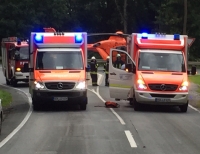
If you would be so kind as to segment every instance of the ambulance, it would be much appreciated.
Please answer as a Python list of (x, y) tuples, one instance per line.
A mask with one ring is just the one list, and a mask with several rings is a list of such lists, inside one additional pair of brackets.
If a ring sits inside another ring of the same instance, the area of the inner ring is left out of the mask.
[(82, 33), (62, 32), (53, 32), (49, 30), (45, 32), (32, 32), (30, 38), (30, 48), (29, 52), (30, 56), (30, 64), (29, 68), (30, 74), (29, 87), (29, 91), (32, 98), (32, 102), (34, 110), (39, 109), (44, 103), (48, 104), (50, 102), (56, 103), (61, 102), (71, 103), (75, 105), (79, 105), (81, 110), (86, 110), (87, 105), (88, 101), (87, 96), (86, 73), (89, 70), (86, 68), (87, 64), (87, 33), (83, 32)]
[(3, 38), (2, 41), (1, 45), (2, 57), (2, 70), (4, 74), (6, 80), (6, 84), (8, 85), (17, 86), (18, 81), (27, 82), (29, 81), (29, 71), (28, 67), (29, 59), (29, 47), (28, 40), (22, 40), (22, 42), (19, 38), (15, 37), (9, 37), (7, 38)]
[(114, 62), (112, 56), (110, 56), (109, 71), (110, 69), (109, 77), (110, 85), (109, 89), (111, 98), (120, 99), (128, 99), (133, 106), (136, 111), (141, 107), (141, 104), (162, 105), (167, 105), (178, 106), (182, 112), (187, 112), (188, 104), (188, 92), (187, 57), (188, 45), (187, 47), (188, 36), (176, 34), (172, 35), (157, 34), (137, 33), (132, 33), (129, 39), (130, 43), (129, 44), (130, 54), (126, 51), (114, 49), (110, 49), (110, 55), (115, 55), (117, 53), (125, 56), (127, 58), (124, 62), (126, 66), (126, 69), (122, 69), (114, 68), (113, 64)]

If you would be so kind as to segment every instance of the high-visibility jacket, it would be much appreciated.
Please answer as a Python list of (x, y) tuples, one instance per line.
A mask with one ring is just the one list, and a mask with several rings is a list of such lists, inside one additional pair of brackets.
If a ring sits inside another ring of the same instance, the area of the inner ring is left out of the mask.
[(92, 74), (97, 74), (98, 67), (98, 63), (97, 65), (96, 61), (91, 61), (90, 64), (90, 69), (91, 67), (90, 72)]
[(107, 63), (104, 63), (104, 70), (107, 75), (109, 71), (109, 62), (105, 62)]

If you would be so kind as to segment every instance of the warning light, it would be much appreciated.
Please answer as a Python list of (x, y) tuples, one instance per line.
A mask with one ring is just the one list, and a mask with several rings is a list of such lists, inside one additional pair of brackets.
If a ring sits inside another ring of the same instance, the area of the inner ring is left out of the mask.
[(180, 35), (178, 34), (174, 34), (174, 40), (180, 40)]
[(43, 36), (39, 34), (36, 34), (34, 37), (36, 43), (43, 43)]
[(142, 39), (148, 39), (148, 34), (146, 33), (142, 33)]
[(82, 43), (83, 39), (82, 34), (76, 34), (75, 37), (75, 43)]

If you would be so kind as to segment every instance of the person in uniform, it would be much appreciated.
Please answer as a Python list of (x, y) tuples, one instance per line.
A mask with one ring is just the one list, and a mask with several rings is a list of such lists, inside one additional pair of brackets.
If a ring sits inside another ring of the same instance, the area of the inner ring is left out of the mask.
[(121, 69), (121, 68), (124, 63), (121, 59), (121, 55), (119, 54), (117, 54), (117, 58), (115, 62), (114, 63), (114, 67), (120, 69)]
[(90, 71), (91, 69), (90, 73), (92, 81), (92, 86), (98, 86), (97, 81), (98, 77), (97, 76), (98, 65), (95, 57), (94, 56), (91, 58), (90, 67)]
[(105, 64), (104, 62), (104, 66), (105, 78), (105, 86), (109, 86), (108, 78), (109, 74), (109, 61), (110, 57), (108, 55), (106, 62)]

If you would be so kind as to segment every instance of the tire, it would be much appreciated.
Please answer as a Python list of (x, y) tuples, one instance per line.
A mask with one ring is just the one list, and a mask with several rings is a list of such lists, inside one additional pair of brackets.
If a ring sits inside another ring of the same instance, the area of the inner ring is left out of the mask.
[(132, 105), (134, 104), (133, 101), (132, 97), (129, 101), (129, 104)]
[(40, 108), (39, 103), (38, 105), (37, 101), (32, 98), (32, 102), (33, 108), (34, 111), (38, 111)]
[(188, 109), (188, 101), (186, 104), (179, 106), (180, 109), (182, 113), (186, 113)]
[(16, 87), (17, 85), (17, 80), (16, 82), (15, 78), (11, 72), (11, 75), (12, 77), (10, 83), (13, 87)]
[(133, 98), (133, 106), (135, 111), (139, 111), (140, 107), (140, 104), (135, 100), (137, 99)]
[(86, 110), (87, 108), (88, 101), (87, 97), (85, 97), (80, 105), (80, 110)]
[(10, 85), (10, 81), (6, 78), (6, 85)]
[(87, 108), (87, 104), (80, 104), (80, 110), (86, 110)]

